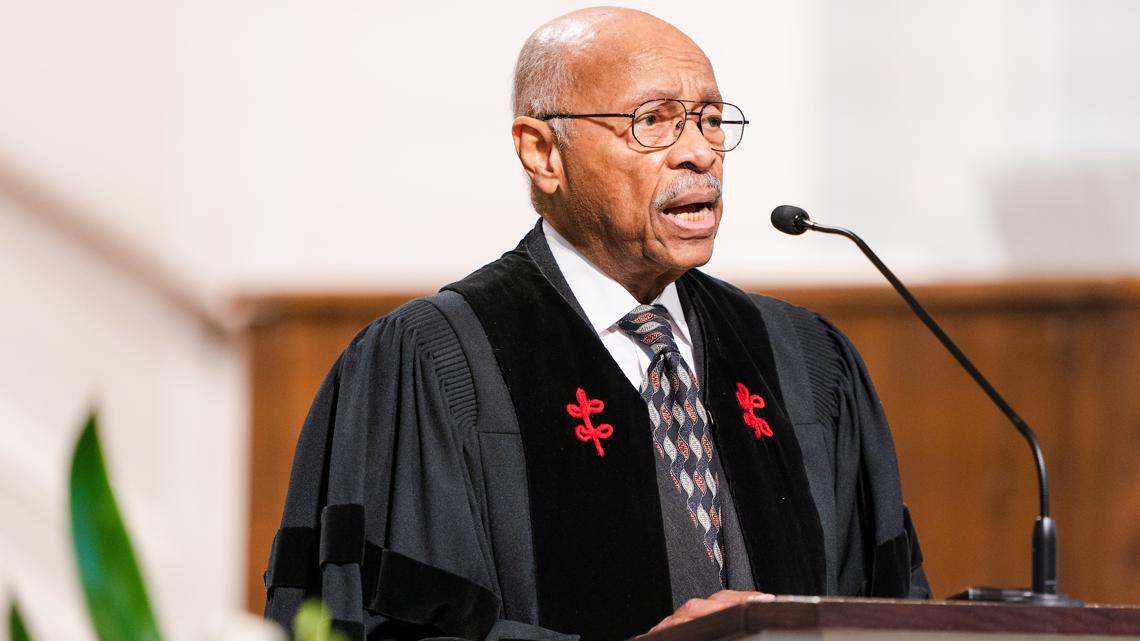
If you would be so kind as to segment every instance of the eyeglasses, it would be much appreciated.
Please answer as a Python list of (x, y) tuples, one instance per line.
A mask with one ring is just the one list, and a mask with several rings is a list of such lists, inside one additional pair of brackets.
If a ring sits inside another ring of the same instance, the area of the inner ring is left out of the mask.
[(698, 116), (697, 127), (716, 151), (730, 151), (737, 147), (742, 139), (744, 127), (748, 123), (739, 107), (726, 102), (705, 102), (698, 111), (690, 111), (684, 103), (695, 103), (699, 102), (677, 99), (654, 99), (641, 104), (633, 113), (551, 114), (541, 116), (539, 120), (594, 118), (630, 118), (633, 136), (638, 143), (645, 147), (654, 149), (670, 147), (679, 139), (690, 116)]

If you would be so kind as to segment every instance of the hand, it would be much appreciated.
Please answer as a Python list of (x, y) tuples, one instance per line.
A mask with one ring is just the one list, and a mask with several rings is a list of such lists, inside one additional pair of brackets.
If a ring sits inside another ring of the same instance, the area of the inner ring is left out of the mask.
[(769, 601), (775, 599), (774, 595), (766, 593), (730, 590), (722, 590), (704, 599), (694, 598), (686, 602), (672, 614), (653, 627), (649, 632), (654, 632), (740, 604), (750, 601)]

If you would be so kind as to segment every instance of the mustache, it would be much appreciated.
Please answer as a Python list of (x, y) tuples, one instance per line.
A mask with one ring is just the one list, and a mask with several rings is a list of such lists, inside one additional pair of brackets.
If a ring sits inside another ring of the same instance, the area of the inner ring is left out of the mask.
[(722, 182), (710, 173), (700, 173), (690, 172), (683, 175), (656, 194), (653, 201), (654, 209), (661, 210), (671, 200), (695, 189), (710, 189), (715, 191), (715, 202), (720, 200), (722, 192)]

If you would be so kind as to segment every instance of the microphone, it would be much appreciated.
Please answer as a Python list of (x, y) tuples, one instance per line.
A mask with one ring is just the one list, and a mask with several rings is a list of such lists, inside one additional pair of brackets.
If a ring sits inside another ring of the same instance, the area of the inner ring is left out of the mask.
[(1036, 435), (927, 312), (905, 286), (860, 237), (850, 230), (813, 223), (805, 209), (791, 205), (782, 205), (772, 210), (771, 221), (776, 229), (789, 235), (799, 235), (808, 230), (843, 236), (854, 242), (900, 295), (912, 310), (1010, 421), (1028, 443), (1036, 465), (1040, 511), (1034, 526), (1032, 556), (1032, 590), (985, 587), (971, 587), (948, 598), (957, 600), (992, 601), (1057, 606), (1084, 606), (1083, 602), (1057, 594), (1056, 525), (1050, 516), (1048, 483), (1045, 460)]
[(809, 225), (813, 224), (810, 220), (806, 211), (801, 208), (790, 205), (781, 205), (774, 209), (771, 215), (771, 221), (774, 227), (785, 234), (794, 235), (799, 235), (807, 231)]

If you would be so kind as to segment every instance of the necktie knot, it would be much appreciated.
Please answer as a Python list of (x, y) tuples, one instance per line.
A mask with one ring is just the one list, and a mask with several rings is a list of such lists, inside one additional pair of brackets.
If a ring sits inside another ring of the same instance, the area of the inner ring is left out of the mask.
[(651, 348), (655, 356), (664, 352), (679, 351), (671, 328), (669, 312), (661, 305), (639, 305), (624, 316), (618, 323), (619, 328), (638, 341)]

